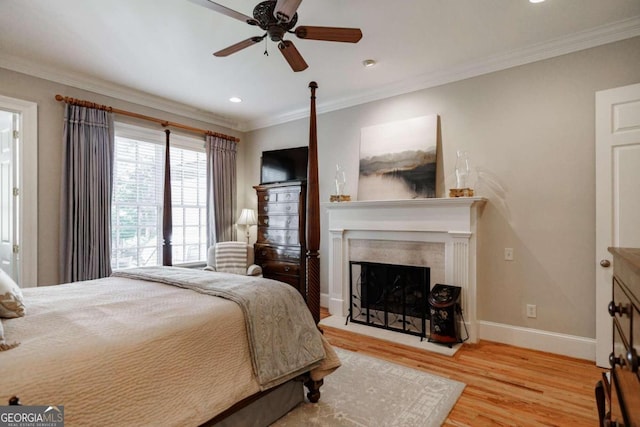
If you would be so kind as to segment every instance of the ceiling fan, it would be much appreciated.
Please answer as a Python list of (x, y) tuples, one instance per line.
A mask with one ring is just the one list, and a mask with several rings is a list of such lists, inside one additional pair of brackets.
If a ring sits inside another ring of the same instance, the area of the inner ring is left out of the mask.
[(195, 3), (225, 15), (242, 21), (266, 31), (262, 36), (255, 36), (230, 46), (213, 54), (218, 57), (225, 57), (260, 42), (268, 36), (273, 41), (278, 42), (278, 48), (295, 73), (304, 70), (309, 67), (291, 40), (284, 40), (284, 36), (288, 33), (294, 34), (299, 38), (303, 39), (327, 41), (357, 43), (362, 37), (361, 29), (353, 28), (325, 27), (315, 26), (299, 26), (294, 29), (298, 18), (297, 10), (302, 0), (269, 0), (263, 1), (256, 5), (253, 11), (253, 18), (209, 0), (189, 0)]

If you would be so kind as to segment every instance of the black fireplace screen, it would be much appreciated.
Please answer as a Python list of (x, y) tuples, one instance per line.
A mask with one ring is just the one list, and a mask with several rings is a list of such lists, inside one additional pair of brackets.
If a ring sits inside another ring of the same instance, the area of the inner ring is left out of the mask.
[(352, 322), (401, 332), (426, 338), (427, 301), (430, 278), (430, 271), (428, 267), (409, 266), (355, 261), (350, 261), (350, 318)]

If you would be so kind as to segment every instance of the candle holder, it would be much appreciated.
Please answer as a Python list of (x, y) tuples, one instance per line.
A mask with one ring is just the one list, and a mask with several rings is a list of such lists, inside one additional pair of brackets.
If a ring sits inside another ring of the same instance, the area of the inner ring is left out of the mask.
[(335, 182), (336, 194), (330, 196), (330, 202), (339, 202), (350, 201), (351, 199), (349, 195), (344, 195), (343, 193), (346, 182), (346, 175), (344, 171), (340, 166), (341, 165), (336, 165)]
[(469, 187), (469, 178), (471, 171), (467, 152), (462, 150), (456, 150), (457, 157), (455, 166), (456, 184), (456, 188), (451, 188), (449, 192), (449, 197), (472, 197), (474, 194), (474, 190)]

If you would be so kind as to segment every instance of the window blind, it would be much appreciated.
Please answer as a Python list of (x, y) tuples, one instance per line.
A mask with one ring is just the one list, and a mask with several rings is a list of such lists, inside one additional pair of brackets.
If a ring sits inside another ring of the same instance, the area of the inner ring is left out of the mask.
[[(119, 132), (116, 127), (112, 221), (112, 268), (161, 265), (162, 249), (162, 228), (164, 157), (163, 133), (145, 133), (143, 129), (135, 129), (136, 132)], [(184, 144), (184, 136), (179, 146), (170, 148), (173, 229), (172, 242), (173, 263), (177, 264), (202, 261), (206, 260), (206, 157), (200, 140)], [(122, 136), (133, 133), (134, 137)]]

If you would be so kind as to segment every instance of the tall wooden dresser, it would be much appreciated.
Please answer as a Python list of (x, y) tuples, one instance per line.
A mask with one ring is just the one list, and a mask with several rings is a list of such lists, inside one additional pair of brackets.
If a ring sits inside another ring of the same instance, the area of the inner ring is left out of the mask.
[(640, 349), (640, 249), (624, 248), (608, 248), (613, 255), (614, 266), (612, 300), (607, 308), (612, 317), (613, 333), (612, 351), (610, 358), (611, 369), (596, 388), (596, 397), (598, 404), (601, 426), (613, 426), (640, 427), (640, 378), (638, 353)]
[(305, 241), (306, 219), (306, 181), (291, 181), (286, 183), (276, 184), (266, 184), (255, 186), (258, 200), (258, 224), (257, 241), (254, 246), (255, 254), (255, 262), (262, 267), (264, 277), (273, 279), (287, 283), (297, 288), (306, 300), (305, 259), (306, 248)]

